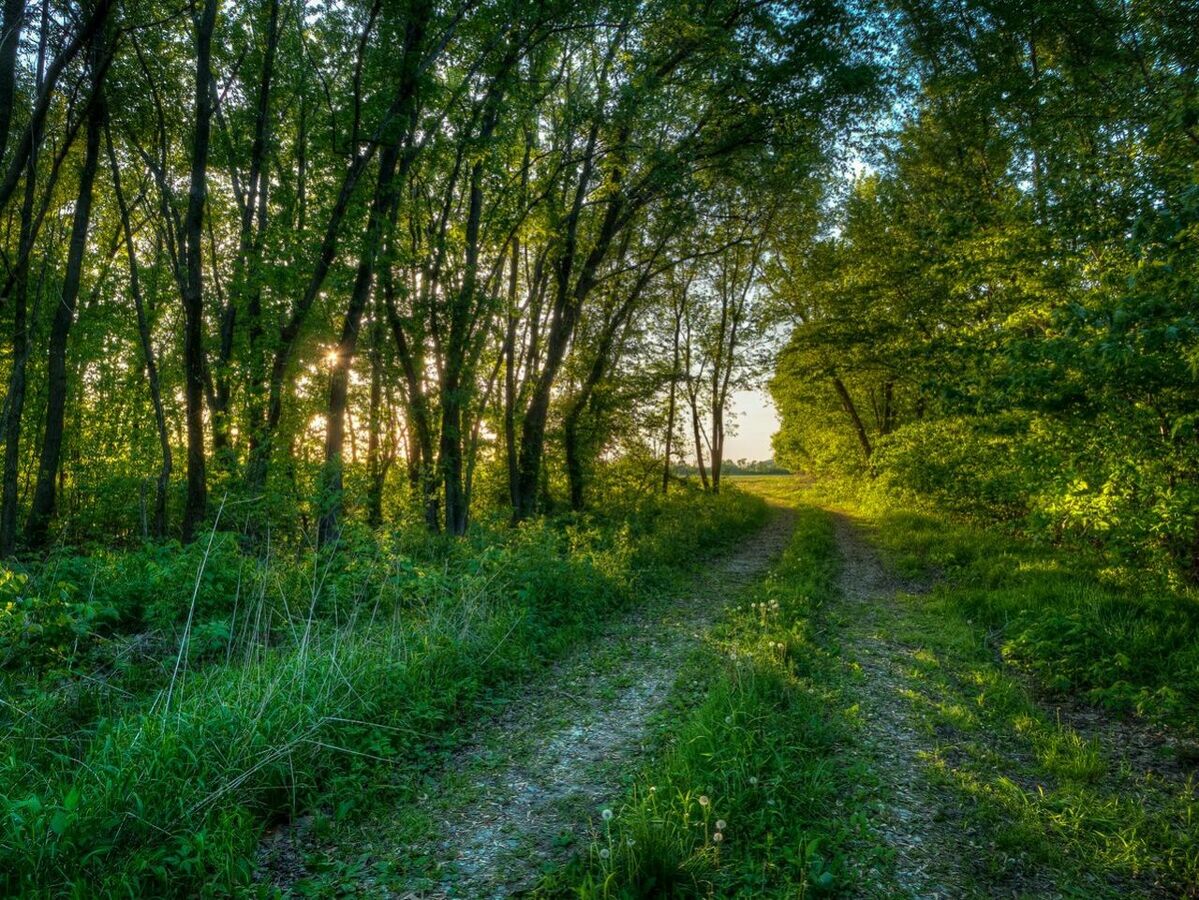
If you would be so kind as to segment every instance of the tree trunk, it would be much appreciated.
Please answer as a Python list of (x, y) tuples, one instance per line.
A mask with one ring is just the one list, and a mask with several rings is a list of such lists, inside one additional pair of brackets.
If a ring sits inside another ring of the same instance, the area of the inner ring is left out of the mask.
[[(19, 265), (12, 292), (13, 312), (12, 359), (5, 410), (5, 451), (2, 496), (0, 500), (0, 556), (10, 557), (16, 548), (18, 505), (18, 482), (23, 411), (26, 394), (26, 375), (29, 350), (29, 339), (27, 318), (28, 300), (28, 265)], [(36, 153), (30, 159), (21, 213), (20, 236), (20, 251), (23, 258), (29, 254), (32, 237), (32, 225), (36, 188)]]
[(34, 547), (43, 546), (57, 505), (57, 488), (62, 448), (67, 386), (66, 352), (69, 335), (75, 319), (88, 234), (95, 177), (98, 165), (102, 125), (105, 117), (104, 98), (100, 82), (104, 74), (103, 64), (104, 42), (98, 35), (91, 44), (90, 59), (95, 95), (87, 111), (85, 155), (74, 213), (61, 297), (56, 305), (50, 331), (47, 370), (47, 402), (45, 426), (32, 505), (26, 531), (27, 542)]
[(382, 152), (376, 189), (368, 217), (367, 230), (356, 273), (355, 280), (332, 367), (326, 414), (325, 458), (319, 489), (318, 505), (320, 514), (318, 529), (318, 546), (324, 546), (336, 540), (344, 504), (344, 475), (343, 450), (350, 370), (355, 353), (363, 315), (372, 290), (376, 260), (382, 240), (382, 233), (392, 195), (398, 159), (398, 148), (394, 143)]
[[(18, 260), (13, 288), (14, 312), (12, 345), (13, 353), (4, 419), (5, 451), (2, 491), (0, 499), (0, 556), (9, 557), (16, 551), (19, 492), (20, 441), (26, 392), (26, 374), (29, 355), (28, 312), (28, 261), (34, 240), (34, 211), (37, 189), (37, 171), (43, 135), (35, 134), (27, 168), (21, 216)], [(42, 85), (46, 60), (48, 29), (48, 0), (44, 0), (36, 66), (38, 90)], [(7, 31), (9, 19), (6, 13), (5, 27)], [(19, 5), (24, 13), (24, 2)]]
[(505, 445), (505, 458), (507, 470), (510, 502), (516, 507), (516, 482), (518, 475), (516, 433), (517, 374), (516, 355), (516, 336), (518, 320), (516, 301), (518, 287), (520, 244), (518, 236), (512, 240), (508, 293), (508, 305), (503, 352), (504, 360), (504, 384), (503, 421)]
[(382, 525), (382, 502), (385, 472), (381, 458), (381, 437), (383, 358), (384, 319), (376, 313), (371, 323), (369, 356), (371, 371), (368, 416), (368, 439), (367, 454), (368, 488), (366, 500), (367, 521), (370, 526), (376, 528)]
[(182, 539), (186, 544), (194, 538), (197, 525), (206, 517), (207, 495), (204, 430), (205, 354), (203, 343), (202, 229), (207, 192), (207, 174), (212, 112), (211, 67), (211, 46), (218, 0), (206, 0), (196, 24), (195, 116), (188, 201), (183, 233), (185, 248), (186, 281), (183, 293), (184, 323), (184, 370), (187, 432), (187, 492), (182, 524)]
[(105, 133), (115, 197), (124, 237), (129, 273), (130, 292), (134, 301), (139, 336), (161, 453), (161, 465), (156, 483), (152, 534), (157, 538), (164, 537), (166, 530), (167, 493), (173, 463), (170, 439), (161, 392), (158, 368), (151, 338), (151, 332), (140, 284), (139, 271), (129, 212), (120, 181), (120, 170), (106, 122)]
[(26, 0), (4, 0), (3, 11), (3, 21), (0, 25), (0, 84), (0, 159), (3, 159), (9, 138), (16, 85), (16, 62), (25, 15)]
[(711, 479), (712, 491), (715, 495), (719, 493), (725, 435), (723, 402), (715, 397), (711, 414), (712, 431), (710, 438), (711, 460)]
[(664, 495), (668, 493), (671, 471), (676, 411), (677, 391), (680, 355), (681, 311), (676, 310), (672, 344), (672, 358), (671, 377), (668, 404), (662, 484), (662, 491)]
[(832, 381), (844, 410), (849, 417), (853, 426), (866, 460), (870, 459), (873, 449), (867, 431), (856, 407), (844, 383), (838, 376), (834, 375)]
[(693, 434), (695, 447), (697, 468), (699, 472), (703, 489), (707, 492), (710, 488), (704, 460), (702, 434), (697, 398), (693, 392), (690, 397), (690, 402), (692, 417)]

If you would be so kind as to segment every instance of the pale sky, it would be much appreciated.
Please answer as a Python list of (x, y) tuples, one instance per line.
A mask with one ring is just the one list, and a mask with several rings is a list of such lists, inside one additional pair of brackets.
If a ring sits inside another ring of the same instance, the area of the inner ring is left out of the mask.
[(749, 460), (766, 460), (772, 458), (771, 437), (778, 427), (777, 414), (768, 393), (763, 389), (737, 392), (732, 397), (731, 407), (736, 416), (735, 422), (736, 434), (726, 434), (725, 459), (733, 461), (742, 458)]

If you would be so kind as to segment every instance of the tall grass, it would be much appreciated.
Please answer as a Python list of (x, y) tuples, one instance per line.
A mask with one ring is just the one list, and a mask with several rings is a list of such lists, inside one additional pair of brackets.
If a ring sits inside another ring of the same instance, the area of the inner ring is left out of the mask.
[[(480, 528), (466, 544), (428, 544), (417, 554), (382, 549), (363, 562), (344, 549), (336, 559), (239, 564), (238, 588), (225, 601), (228, 641), (222, 653), (192, 661), (189, 649), (221, 603), (202, 597), (200, 623), (158, 660), (158, 686), (93, 709), (102, 713), (92, 720), (58, 715), (73, 704), (64, 695), (106, 690), (84, 678), (48, 685), (0, 708), (5, 753), (0, 760), (0, 891), (9, 894), (222, 894), (246, 884), (252, 874), (254, 849), (265, 826), (322, 804), (343, 809), (368, 801), (380, 783), (402, 782), (423, 754), (453, 740), (456, 727), (486, 705), (491, 688), (527, 676), (587, 634), (592, 623), (651, 587), (663, 587), (686, 564), (753, 528), (765, 516), (761, 501), (734, 493), (716, 499), (680, 492), (670, 498), (617, 498), (604, 515), (557, 523), (535, 523), (517, 530)], [(427, 539), (400, 534), (391, 546), (412, 548)], [(185, 597), (179, 609), (193, 615)]]

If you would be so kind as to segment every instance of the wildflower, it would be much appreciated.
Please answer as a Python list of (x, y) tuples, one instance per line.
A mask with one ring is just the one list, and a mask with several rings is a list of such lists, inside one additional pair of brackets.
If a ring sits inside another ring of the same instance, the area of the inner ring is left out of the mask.
[(725, 723), (727, 724), (731, 724), (733, 720), (733, 716), (729, 715), (725, 717)]
[(650, 788), (649, 789), (651, 793), (656, 793), (656, 786), (650, 786)]
[(750, 786), (756, 786), (758, 783), (758, 778), (755, 776), (750, 776), (749, 781)]
[(726, 826), (726, 822), (723, 820), (717, 820), (715, 827), (717, 831), (721, 831), (725, 830)]
[(609, 858), (611, 852), (606, 848), (601, 848), (599, 852), (600, 858), (605, 860)]
[(605, 821), (609, 821), (613, 818), (613, 813), (611, 809), (604, 809), (602, 812), (602, 817)]
[(710, 802), (709, 798), (705, 795), (701, 795), (698, 799), (699, 804), (703, 807), (707, 807)]
[(627, 846), (631, 847), (635, 845), (635, 840), (631, 836), (626, 839)]
[(718, 831), (713, 834), (713, 840), (715, 843), (719, 843), (723, 841), (723, 837), (722, 832)]

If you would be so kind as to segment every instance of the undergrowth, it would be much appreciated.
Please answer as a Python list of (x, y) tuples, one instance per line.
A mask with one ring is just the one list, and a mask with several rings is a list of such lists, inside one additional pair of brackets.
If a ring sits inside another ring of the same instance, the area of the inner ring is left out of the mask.
[[(133, 554), (53, 559), (39, 570), (8, 575), (0, 632), (5, 649), (0, 720), (0, 894), (224, 894), (250, 882), (257, 843), (265, 827), (321, 805), (346, 813), (369, 799), (382, 774), (394, 780), (423, 755), (454, 740), (456, 726), (486, 705), (490, 688), (531, 674), (585, 635), (596, 619), (668, 580), (675, 570), (762, 523), (762, 501), (734, 491), (714, 498), (680, 490), (665, 501), (651, 496), (610, 496), (602, 514), (530, 524), (519, 529), (482, 525), (465, 541), (435, 540), (417, 532), (355, 536), (331, 553), (249, 557), (237, 549), (236, 536), (217, 534), (199, 549), (150, 548)], [(54, 662), (36, 675), (14, 664), (28, 652)]]
[(878, 539), (894, 565), (908, 575), (935, 582), (930, 599), (946, 613), (972, 621), (987, 631), (991, 643), (1008, 662), (1032, 675), (1046, 696), (1078, 696), (1116, 712), (1135, 714), (1190, 730), (1199, 719), (1199, 591), (1166, 582), (1155, 573), (1131, 568), (1100, 548), (1069, 542), (1056, 545), (997, 525), (985, 527), (931, 507), (916, 510), (878, 490), (848, 482), (800, 483), (792, 479), (755, 479), (751, 489), (768, 497), (770, 491), (795, 491), (814, 502), (850, 508), (877, 524)]

